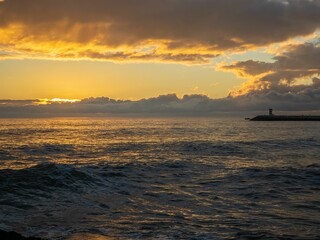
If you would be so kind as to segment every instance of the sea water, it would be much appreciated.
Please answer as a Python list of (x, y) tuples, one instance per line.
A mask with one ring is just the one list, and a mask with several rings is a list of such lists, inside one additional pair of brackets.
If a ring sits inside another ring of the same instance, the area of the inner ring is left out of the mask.
[(251, 122), (238, 119), (189, 118), (185, 119), (136, 119), (0, 119), (0, 229), (19, 232), (25, 236), (34, 236), (49, 239), (66, 239), (83, 234), (120, 239), (296, 239), (320, 239), (320, 122)]

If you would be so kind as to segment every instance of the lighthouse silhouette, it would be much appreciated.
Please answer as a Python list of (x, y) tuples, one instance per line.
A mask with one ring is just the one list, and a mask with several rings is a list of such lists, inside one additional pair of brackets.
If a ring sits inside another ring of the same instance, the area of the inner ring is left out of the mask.
[(273, 114), (273, 109), (270, 108), (269, 111), (269, 116), (272, 116)]

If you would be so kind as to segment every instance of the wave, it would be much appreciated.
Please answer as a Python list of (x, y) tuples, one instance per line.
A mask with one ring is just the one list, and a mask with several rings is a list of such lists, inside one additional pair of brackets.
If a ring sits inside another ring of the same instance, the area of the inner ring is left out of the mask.
[(75, 152), (74, 146), (71, 144), (43, 144), (39, 145), (24, 145), (17, 147), (17, 150), (26, 154), (31, 155), (41, 155), (60, 154), (74, 154)]
[[(154, 138), (150, 141), (125, 139), (134, 133), (122, 130), (121, 141), (106, 141), (101, 134), (96, 144), (91, 145), (91, 139), (68, 141), (64, 144), (47, 141), (38, 141), (30, 143), (24, 141), (16, 145), (4, 144), (0, 150), (0, 158), (2, 165), (0, 171), (0, 228), (19, 232), (26, 236), (34, 236), (52, 239), (63, 239), (75, 233), (83, 232), (127, 239), (148, 238), (181, 239), (185, 238), (204, 239), (282, 239), (286, 238), (307, 239), (317, 239), (319, 222), (318, 215), (320, 204), (318, 197), (320, 182), (320, 166), (318, 160), (320, 143), (318, 138), (302, 138), (263, 140), (248, 139), (227, 141), (207, 139), (200, 140), (169, 138), (165, 140)], [(22, 169), (10, 169), (11, 166)]]
[(5, 146), (0, 149), (0, 160), (19, 160), (26, 159), (32, 161), (32, 157), (37, 158), (42, 157), (48, 160), (54, 160), (58, 157), (79, 161), (83, 159), (95, 158), (97, 160), (101, 159), (124, 158), (138, 160), (132, 156), (139, 154), (139, 159), (146, 159), (147, 160), (155, 158), (166, 159), (172, 155), (182, 160), (186, 158), (201, 156), (202, 157), (215, 157), (230, 158), (235, 157), (260, 160), (273, 159), (284, 159), (288, 158), (297, 159), (303, 157), (317, 158), (320, 146), (320, 141), (313, 138), (306, 138), (304, 139), (286, 139), (280, 140), (250, 141), (184, 141), (148, 142), (132, 142), (110, 143), (102, 144), (98, 146), (93, 146), (89, 144), (75, 145), (77, 144), (55, 144), (51, 143), (22, 145), (18, 146)]
[(28, 190), (30, 189), (47, 191), (51, 189), (58, 189), (63, 188), (73, 190), (81, 189), (85, 185), (95, 184), (99, 182), (99, 180), (82, 169), (74, 167), (70, 165), (62, 165), (51, 163), (43, 163), (36, 166), (30, 168), (18, 170), (14, 170), (8, 169), (0, 170), (0, 185), (2, 190), (6, 190), (7, 193), (18, 189)]
[[(39, 164), (33, 167), (18, 170), (4, 169), (0, 170), (0, 220), (8, 230), (19, 231), (24, 234), (47, 238), (42, 229), (48, 229), (51, 239), (58, 239), (83, 231), (99, 231), (101, 235), (120, 237), (131, 239), (142, 238), (154, 238), (160, 236), (170, 239), (193, 237), (195, 239), (243, 239), (250, 238), (279, 239), (292, 233), (299, 239), (316, 239), (317, 234), (319, 202), (317, 198), (320, 184), (320, 165), (316, 164), (300, 167), (241, 167), (237, 169), (203, 162), (189, 161), (153, 161), (141, 163), (100, 163), (92, 165), (79, 165), (47, 163)], [(60, 231), (50, 232), (52, 226)], [(288, 224), (292, 227), (287, 229)]]
[(310, 165), (303, 167), (267, 167), (263, 168), (251, 167), (241, 167), (237, 169), (231, 169), (227, 166), (214, 166), (207, 163), (200, 162), (174, 161), (165, 161), (163, 162), (137, 163), (124, 163), (120, 164), (112, 163), (101, 163), (94, 165), (69, 165), (50, 163), (43, 163), (29, 168), (17, 170), (7, 169), (0, 169), (0, 199), (4, 199), (6, 196), (21, 195), (35, 196), (41, 192), (47, 194), (57, 191), (64, 191), (72, 193), (78, 193), (93, 192), (98, 188), (110, 193), (129, 192), (133, 189), (148, 189), (153, 187), (158, 184), (166, 185), (176, 183), (197, 185), (213, 191), (220, 190), (231, 194), (235, 193), (234, 190), (241, 195), (246, 194), (248, 190), (256, 195), (260, 193), (265, 196), (276, 197), (276, 191), (282, 193), (277, 197), (285, 197), (287, 193), (294, 194), (312, 192), (320, 190), (320, 165), (316, 164)]

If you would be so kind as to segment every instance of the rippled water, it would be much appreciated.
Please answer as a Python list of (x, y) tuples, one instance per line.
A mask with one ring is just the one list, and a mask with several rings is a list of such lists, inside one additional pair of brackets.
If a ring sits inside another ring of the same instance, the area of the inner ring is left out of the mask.
[(67, 119), (13, 120), (0, 120), (0, 229), (16, 231), (26, 236), (35, 236), (52, 239), (83, 238), (79, 234), (88, 233), (92, 236), (105, 236), (125, 239), (320, 239), (320, 122), (250, 122), (239, 119), (97, 119)]

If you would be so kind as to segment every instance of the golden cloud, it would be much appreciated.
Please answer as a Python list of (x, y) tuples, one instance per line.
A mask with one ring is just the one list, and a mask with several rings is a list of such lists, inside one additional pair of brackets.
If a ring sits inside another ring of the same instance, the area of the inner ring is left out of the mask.
[(219, 65), (219, 70), (230, 71), (241, 77), (247, 78), (248, 80), (239, 90), (229, 93), (233, 96), (243, 95), (253, 91), (259, 91), (279, 89), (279, 88), (284, 87), (290, 91), (290, 87), (296, 87), (300, 85), (306, 85), (306, 83), (311, 82), (311, 85), (318, 85), (318, 78), (320, 74), (320, 43), (307, 43), (303, 44), (286, 46), (286, 51), (275, 57), (273, 63), (269, 63), (251, 60), (240, 62), (236, 62), (230, 65)]
[(99, 0), (67, 0), (63, 1), (47, 0), (7, 0), (0, 3), (0, 52), (9, 53), (11, 57), (26, 58), (75, 59), (86, 59), (116, 61), (146, 61), (179, 62), (190, 64), (202, 64), (209, 63), (212, 58), (227, 51), (234, 52), (285, 41), (293, 37), (304, 36), (314, 33), (320, 27), (320, 0), (303, 1), (289, 0), (285, 5), (281, 1), (269, 0), (226, 0), (222, 1), (198, 0), (147, 0), (111, 0), (107, 1)]

